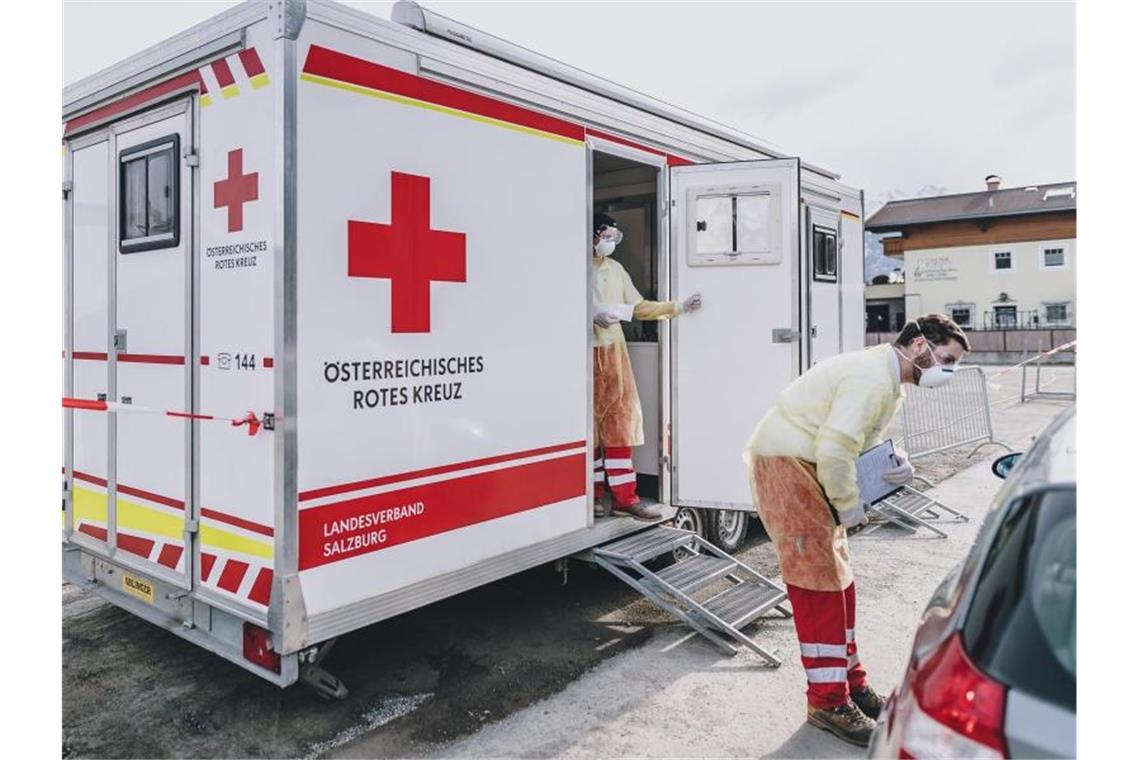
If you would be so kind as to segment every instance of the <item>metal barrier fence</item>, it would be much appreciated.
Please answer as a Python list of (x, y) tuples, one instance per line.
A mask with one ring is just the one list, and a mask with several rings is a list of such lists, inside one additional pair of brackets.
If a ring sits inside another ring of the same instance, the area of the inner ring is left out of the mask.
[[(1073, 362), (1073, 370), (1072, 389), (1068, 391), (1042, 390), (1041, 381), (1041, 373), (1043, 366), (1049, 368), (1050, 364), (1043, 364), (1043, 360), (1052, 354), (1064, 351), (1075, 353), (1075, 341), (1071, 344), (1062, 346), (1047, 354), (1039, 355), (1034, 362), (1024, 364), (1020, 367), (1022, 371), (1020, 399), (1021, 403), (1037, 398), (1076, 401), (1076, 361)], [(1027, 390), (1027, 377), (1030, 369), (1034, 369), (1034, 386), (1031, 391)]]
[(962, 367), (947, 385), (936, 390), (918, 387), (908, 387), (902, 409), (904, 448), (911, 460), (970, 444), (977, 444), (971, 454), (987, 444), (998, 445), (1012, 452), (1012, 448), (994, 437), (985, 373), (980, 367)]

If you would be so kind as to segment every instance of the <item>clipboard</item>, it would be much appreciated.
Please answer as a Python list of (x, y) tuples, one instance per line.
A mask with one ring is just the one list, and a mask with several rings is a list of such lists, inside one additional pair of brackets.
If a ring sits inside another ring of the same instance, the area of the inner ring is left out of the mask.
[(883, 473), (899, 465), (894, 456), (893, 440), (888, 439), (882, 443), (862, 453), (856, 460), (857, 482), (862, 503), (873, 505), (901, 490), (904, 486), (892, 484), (883, 479)]

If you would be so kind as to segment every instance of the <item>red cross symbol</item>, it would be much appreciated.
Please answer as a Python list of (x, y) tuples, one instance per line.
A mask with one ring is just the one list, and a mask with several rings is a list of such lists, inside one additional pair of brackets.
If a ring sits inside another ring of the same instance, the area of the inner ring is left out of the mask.
[(214, 182), (214, 208), (226, 207), (228, 212), (228, 231), (233, 232), (243, 230), (243, 203), (258, 200), (258, 173), (242, 174), (243, 153), (242, 148), (228, 151), (228, 178)]
[(431, 331), (431, 282), (466, 282), (465, 234), (430, 229), (430, 177), (391, 172), (391, 225), (352, 220), (348, 221), (348, 276), (353, 277), (369, 277), (391, 280), (391, 328), (393, 333), (425, 333)]

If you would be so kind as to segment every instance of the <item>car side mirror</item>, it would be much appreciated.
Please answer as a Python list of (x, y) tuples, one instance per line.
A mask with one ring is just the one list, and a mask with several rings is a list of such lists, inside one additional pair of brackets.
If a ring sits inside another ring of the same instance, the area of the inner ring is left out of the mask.
[(1021, 452), (1016, 452), (1001, 456), (993, 462), (991, 469), (994, 475), (1002, 479), (1007, 478), (1010, 472), (1021, 458), (1024, 454)]

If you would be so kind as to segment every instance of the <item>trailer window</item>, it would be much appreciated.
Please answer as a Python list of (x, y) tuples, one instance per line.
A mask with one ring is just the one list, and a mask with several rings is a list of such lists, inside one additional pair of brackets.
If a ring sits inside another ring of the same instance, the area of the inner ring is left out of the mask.
[(836, 232), (827, 228), (813, 227), (813, 279), (817, 281), (832, 282), (837, 282), (837, 239)]
[(769, 194), (755, 194), (741, 195), (699, 196), (697, 203), (696, 249), (698, 254), (749, 253), (769, 252), (771, 245), (769, 236), (770, 198)]
[(177, 160), (179, 141), (178, 135), (173, 135), (126, 149), (120, 153), (120, 170), (119, 193), (120, 223), (119, 248), (122, 254), (177, 246), (179, 241), (179, 164)]

